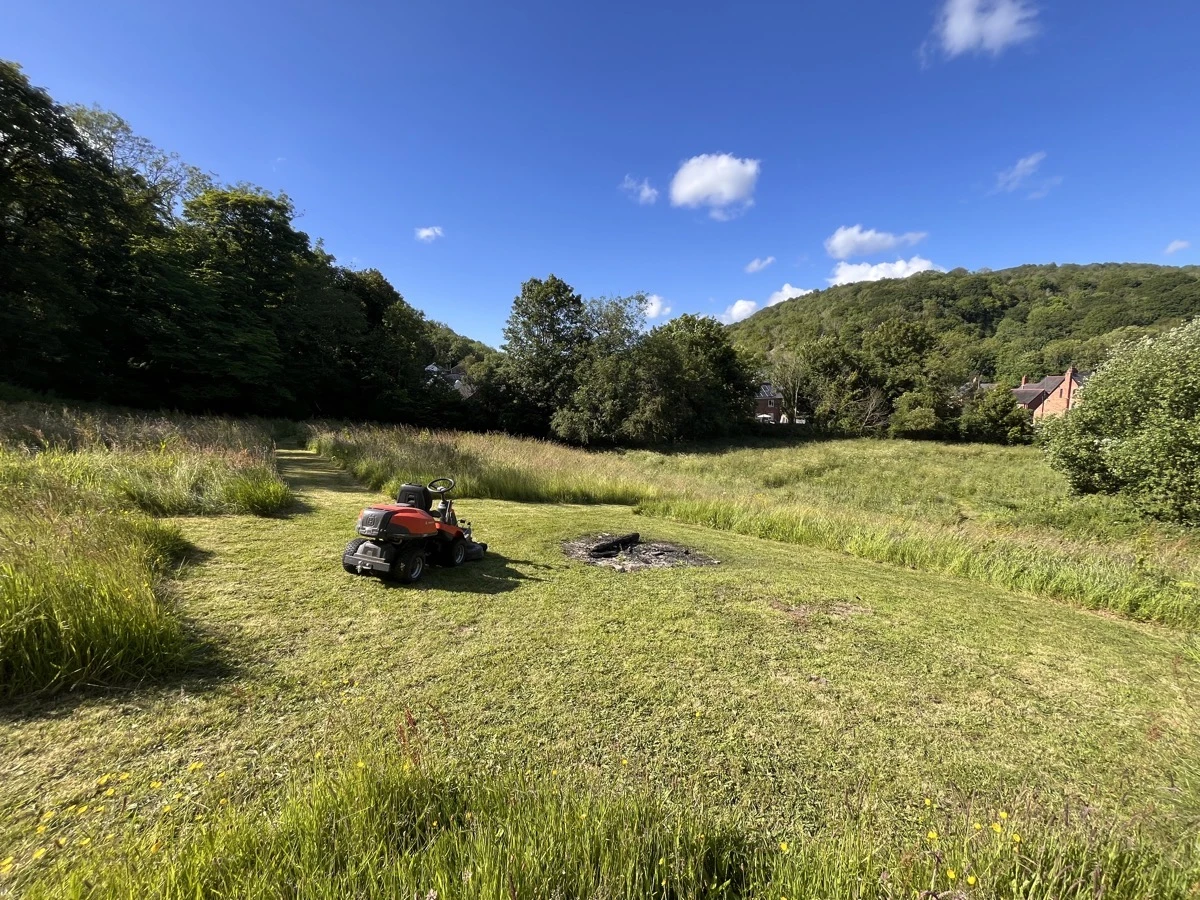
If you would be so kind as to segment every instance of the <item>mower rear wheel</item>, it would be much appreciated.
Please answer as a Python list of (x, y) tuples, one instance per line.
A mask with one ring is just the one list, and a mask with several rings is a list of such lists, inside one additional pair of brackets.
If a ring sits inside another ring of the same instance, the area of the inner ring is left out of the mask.
[(410, 584), (419, 580), (423, 574), (425, 566), (425, 554), (424, 549), (420, 544), (401, 548), (397, 560), (393, 565), (392, 574), (396, 581), (406, 584)]
[(356, 554), (362, 545), (368, 542), (366, 538), (357, 538), (349, 542), (345, 549), (343, 557), (343, 566), (346, 572), (353, 574), (358, 574), (357, 567), (346, 561), (346, 557)]
[(443, 547), (440, 556), (440, 561), (442, 565), (449, 567), (456, 567), (460, 565), (465, 561), (466, 555), (466, 543), (462, 536), (454, 539), (447, 545)]

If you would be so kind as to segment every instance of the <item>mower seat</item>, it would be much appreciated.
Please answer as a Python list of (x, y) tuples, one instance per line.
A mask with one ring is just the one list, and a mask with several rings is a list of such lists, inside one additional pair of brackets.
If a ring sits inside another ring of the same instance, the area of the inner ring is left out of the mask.
[(429, 513), (432, 506), (432, 494), (426, 486), (417, 484), (403, 484), (399, 490), (396, 503), (416, 508)]

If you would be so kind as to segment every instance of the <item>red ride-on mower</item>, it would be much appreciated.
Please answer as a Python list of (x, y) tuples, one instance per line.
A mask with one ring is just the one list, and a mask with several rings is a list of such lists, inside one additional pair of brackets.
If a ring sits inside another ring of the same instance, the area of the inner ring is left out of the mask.
[[(418, 581), (424, 572), (427, 560), (431, 559), (445, 566), (457, 566), (468, 560), (482, 559), (488, 545), (472, 540), (470, 522), (458, 523), (452, 503), (446, 495), (456, 485), (452, 478), (438, 478), (428, 485), (404, 484), (399, 490), (396, 503), (369, 507), (360, 513), (356, 529), (360, 537), (348, 543), (343, 555), (343, 566), (348, 573), (382, 578), (408, 584)], [(434, 494), (440, 499), (437, 508), (432, 508)]]

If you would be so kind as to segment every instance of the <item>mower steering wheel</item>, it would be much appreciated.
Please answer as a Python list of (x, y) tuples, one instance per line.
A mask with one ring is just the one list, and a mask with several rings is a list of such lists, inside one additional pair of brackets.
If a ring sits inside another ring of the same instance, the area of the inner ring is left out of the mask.
[[(443, 477), (431, 481), (427, 486), (432, 493), (443, 495), (453, 489), (455, 485), (455, 480), (448, 477)], [(435, 487), (444, 482), (448, 484), (444, 487)]]

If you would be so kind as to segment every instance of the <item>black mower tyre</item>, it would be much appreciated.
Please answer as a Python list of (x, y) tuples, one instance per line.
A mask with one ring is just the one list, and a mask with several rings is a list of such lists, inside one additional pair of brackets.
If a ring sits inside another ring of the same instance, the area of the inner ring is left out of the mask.
[(392, 576), (395, 581), (404, 584), (416, 583), (423, 575), (426, 562), (424, 548), (420, 546), (403, 547), (398, 553), (397, 560), (392, 569)]
[(460, 537), (454, 539), (446, 546), (442, 550), (440, 556), (440, 562), (443, 566), (450, 567), (456, 567), (461, 565), (466, 559), (466, 543), (464, 539)]
[(343, 566), (346, 572), (353, 574), (358, 574), (357, 568), (346, 561), (345, 557), (356, 554), (361, 546), (365, 543), (367, 543), (367, 539), (363, 538), (357, 538), (349, 542), (344, 550), (343, 561)]

